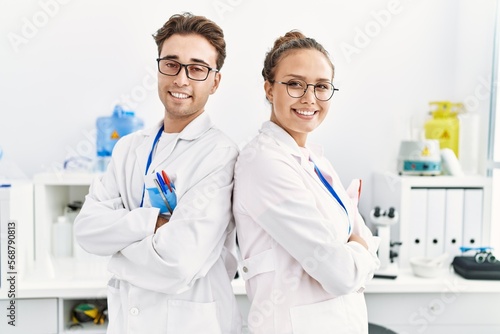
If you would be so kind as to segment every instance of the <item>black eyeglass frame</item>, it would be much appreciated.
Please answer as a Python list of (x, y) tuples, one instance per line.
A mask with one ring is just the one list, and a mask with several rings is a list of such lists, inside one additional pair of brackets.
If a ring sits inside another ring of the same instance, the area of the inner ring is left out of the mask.
[[(161, 74), (168, 76), (177, 76), (180, 72), (183, 67), (184, 67), (187, 78), (194, 81), (205, 81), (208, 77), (211, 71), (215, 72), (219, 72), (219, 69), (210, 67), (210, 66), (205, 65), (201, 64), (183, 64), (175, 60), (171, 59), (168, 57), (164, 57), (160, 58), (156, 58), (158, 70)], [(208, 69), (207, 76), (203, 79), (195, 79), (189, 76), (188, 66), (200, 66)], [(173, 74), (167, 74), (161, 71), (160, 66), (160, 61), (162, 61), (163, 60), (168, 60), (176, 63), (180, 65), (177, 73)]]
[[(313, 84), (305, 82), (304, 80), (294, 79), (290, 79), (289, 81), (285, 82), (281, 81), (269, 80), (268, 81), (272, 83), (276, 83), (283, 84), (287, 86), (286, 89), (289, 96), (293, 98), (299, 98), (303, 97), (306, 93), (308, 89), (309, 85), (313, 87), (313, 92), (316, 99), (324, 102), (330, 100), (333, 96), (335, 91), (339, 91), (339, 89), (334, 86), (332, 82), (324, 82), (322, 83), (327, 83), (331, 85), (332, 87), (332, 92), (329, 98), (327, 99), (319, 99), (316, 93), (316, 86), (320, 84), (320, 83)], [(306, 88), (304, 90), (302, 95), (300, 96), (292, 96), (290, 93), (288, 87), (292, 84), (289, 82), (293, 82), (294, 81), (300, 81), (305, 83), (306, 84)]]

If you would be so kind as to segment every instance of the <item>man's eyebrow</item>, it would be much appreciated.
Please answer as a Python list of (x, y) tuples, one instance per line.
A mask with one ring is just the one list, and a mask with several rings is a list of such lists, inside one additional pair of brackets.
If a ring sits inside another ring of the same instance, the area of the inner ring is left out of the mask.
[[(201, 59), (197, 58), (190, 58), (190, 63), (200, 63), (205, 65), (209, 67), (211, 67), (207, 62)], [(167, 55), (163, 57), (160, 58), (164, 59), (168, 59), (179, 60), (179, 57), (176, 55)]]
[(205, 61), (201, 59), (195, 58), (191, 58), (190, 61), (198, 63), (201, 63), (205, 65), (210, 67), (209, 63), (208, 63)]
[(179, 57), (175, 55), (167, 55), (160, 58), (163, 59), (176, 59), (176, 61)]

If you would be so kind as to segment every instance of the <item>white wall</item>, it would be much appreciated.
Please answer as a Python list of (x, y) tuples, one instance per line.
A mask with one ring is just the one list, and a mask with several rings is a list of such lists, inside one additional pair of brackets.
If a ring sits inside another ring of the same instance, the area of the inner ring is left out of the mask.
[[(335, 1), (193, 0), (189, 1), (75, 0), (0, 0), (0, 145), (4, 150), (4, 159), (14, 162), (29, 178), (37, 172), (58, 170), (67, 156), (76, 155), (95, 157), (95, 121), (97, 117), (110, 115), (116, 102), (127, 104), (150, 126), (162, 117), (163, 111), (156, 92), (156, 46), (151, 36), (173, 13), (188, 11), (211, 18), (225, 30), (229, 54), (222, 70), (223, 80), (219, 91), (211, 98), (207, 109), (219, 126), (239, 144), (246, 142), (269, 117), (269, 108), (264, 98), (261, 70), (264, 57), (276, 37), (291, 29), (298, 29), (322, 43), (331, 53), (336, 69), (335, 85), (341, 89), (334, 97), (329, 117), (310, 139), (325, 146), (325, 151), (346, 184), (353, 177), (363, 177), (365, 188), (361, 204), (362, 210), (369, 211), (371, 204), (370, 178), (373, 171), (395, 171), (399, 141), (409, 138), (410, 121), (415, 115), (426, 116), (429, 101), (446, 100), (465, 102), (487, 122), (489, 99), (484, 97), (483, 82), (490, 80), (496, 0), (375, 0)], [(479, 151), (485, 155), (486, 136)]]

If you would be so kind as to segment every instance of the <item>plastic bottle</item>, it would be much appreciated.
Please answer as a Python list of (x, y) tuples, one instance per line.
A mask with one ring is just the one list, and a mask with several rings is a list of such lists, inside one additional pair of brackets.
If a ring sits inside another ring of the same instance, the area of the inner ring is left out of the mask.
[(105, 171), (113, 150), (115, 144), (120, 138), (128, 134), (143, 128), (144, 124), (140, 118), (136, 117), (133, 111), (124, 111), (121, 106), (116, 105), (112, 114), (112, 116), (103, 117), (99, 117), (96, 122), (97, 132), (97, 140), (96, 144), (97, 156), (97, 164), (96, 168), (98, 172)]
[(432, 118), (427, 121), (424, 126), (426, 139), (435, 139), (439, 141), (440, 145), (440, 149), (447, 148), (451, 149), (458, 158), (459, 156), (459, 133), (460, 129), (459, 120), (457, 116), (459, 112), (461, 112), (463, 108), (463, 104), (459, 103), (454, 103), (447, 101), (440, 101), (436, 102), (430, 102), (429, 105), (436, 108), (431, 111)]
[(53, 256), (57, 258), (64, 257), (71, 257), (73, 248), (72, 244), (73, 242), (73, 227), (71, 223), (67, 221), (66, 216), (59, 216), (53, 224), (52, 229), (52, 250)]

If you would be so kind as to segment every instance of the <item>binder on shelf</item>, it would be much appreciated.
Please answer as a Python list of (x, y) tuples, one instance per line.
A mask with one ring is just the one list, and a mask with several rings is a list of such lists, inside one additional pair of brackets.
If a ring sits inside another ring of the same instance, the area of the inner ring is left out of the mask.
[(463, 216), (463, 246), (468, 247), (472, 247), (489, 246), (487, 245), (482, 245), (482, 238), (483, 206), (483, 189), (470, 188), (464, 190), (464, 200), (463, 205), (464, 209)]
[(425, 255), (427, 257), (435, 258), (443, 254), (444, 250), (445, 218), (446, 198), (446, 190), (442, 188), (431, 189), (433, 188), (427, 190), (427, 233)]
[(411, 203), (410, 211), (409, 232), (408, 259), (414, 256), (425, 256), (427, 239), (427, 196), (428, 190), (421, 188), (412, 188), (410, 192)]
[(464, 203), (464, 189), (460, 188), (450, 189), (452, 188), (446, 190), (446, 203), (445, 226), (445, 243), (444, 248), (446, 253), (448, 253), (450, 262), (456, 256), (461, 255), (460, 248), (462, 246), (463, 234), (463, 225)]

